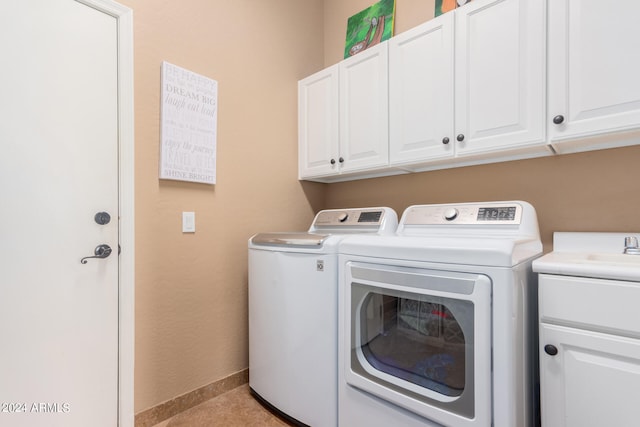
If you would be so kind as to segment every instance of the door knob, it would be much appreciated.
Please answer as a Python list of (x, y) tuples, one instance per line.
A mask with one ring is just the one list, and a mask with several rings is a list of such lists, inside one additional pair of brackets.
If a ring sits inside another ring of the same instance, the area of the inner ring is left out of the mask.
[(96, 247), (94, 251), (94, 256), (90, 256), (82, 258), (80, 262), (83, 264), (86, 264), (88, 259), (93, 258), (100, 258), (98, 259), (106, 258), (112, 253), (112, 249), (109, 245), (105, 244), (101, 244)]

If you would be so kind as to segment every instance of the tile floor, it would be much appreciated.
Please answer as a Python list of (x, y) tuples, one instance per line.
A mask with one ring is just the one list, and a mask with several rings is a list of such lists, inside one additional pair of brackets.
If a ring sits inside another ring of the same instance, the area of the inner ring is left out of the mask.
[(153, 427), (272, 427), (289, 427), (293, 425), (271, 413), (250, 395), (248, 383), (205, 402), (156, 425)]

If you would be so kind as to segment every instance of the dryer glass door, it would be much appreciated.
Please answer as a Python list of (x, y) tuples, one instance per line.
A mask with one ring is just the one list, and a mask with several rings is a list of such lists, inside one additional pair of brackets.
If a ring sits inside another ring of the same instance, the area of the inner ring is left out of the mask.
[(348, 364), (350, 368), (345, 376), (349, 383), (436, 421), (449, 424), (451, 418), (473, 420), (490, 412), (488, 400), (477, 395), (491, 395), (490, 376), (490, 310), (491, 280), (485, 275), (441, 271), (403, 267), (380, 266), (361, 263), (348, 263), (349, 284), (346, 297), (351, 307)]
[[(360, 342), (357, 348), (366, 362), (376, 369), (421, 387), (426, 388), (446, 396), (456, 397), (461, 395), (465, 389), (467, 365), (473, 358), (473, 347), (466, 342), (473, 339), (472, 319), (474, 307), (471, 302), (439, 297), (400, 293), (386, 290), (369, 292), (364, 297), (356, 334)], [(474, 372), (471, 365), (469, 371)]]

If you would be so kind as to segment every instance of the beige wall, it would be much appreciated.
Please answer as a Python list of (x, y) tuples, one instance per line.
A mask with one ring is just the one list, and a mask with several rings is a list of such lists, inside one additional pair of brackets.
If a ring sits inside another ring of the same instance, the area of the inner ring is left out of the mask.
[[(135, 410), (139, 412), (248, 367), (247, 320), (247, 238), (260, 231), (307, 228), (314, 212), (323, 204), (323, 185), (310, 183), (302, 185), (297, 181), (297, 80), (322, 67), (322, 0), (181, 0), (121, 0), (134, 11), (136, 164), (136, 323)], [(219, 85), (217, 185), (208, 185), (158, 180), (160, 67), (164, 60), (217, 80)], [(181, 234), (181, 211), (196, 211), (196, 234)]]
[[(346, 25), (348, 18), (373, 4), (379, 0), (324, 0), (324, 66), (328, 66), (341, 61), (344, 57), (344, 48), (346, 36)], [(405, 31), (433, 18), (434, 14), (435, 0), (396, 0), (396, 12), (394, 22), (394, 35)]]
[(552, 249), (552, 231), (640, 231), (640, 176), (638, 164), (640, 160), (640, 146), (636, 147), (501, 163), (334, 184), (329, 185), (327, 192), (327, 207), (385, 205), (394, 208), (399, 216), (408, 205), (417, 204), (501, 200), (526, 200), (536, 208), (542, 238), (546, 252)]
[[(553, 231), (640, 231), (640, 147), (625, 148), (502, 163), (332, 184), (326, 187), (326, 207), (385, 205), (392, 207), (400, 214), (408, 206), (414, 204), (520, 199), (531, 202), (537, 210), (545, 250), (551, 250)], [(346, 19), (371, 4), (371, 0), (325, 0), (325, 66), (338, 62), (343, 58)], [(396, 0), (396, 19), (395, 34), (405, 31), (433, 17), (434, 1)]]

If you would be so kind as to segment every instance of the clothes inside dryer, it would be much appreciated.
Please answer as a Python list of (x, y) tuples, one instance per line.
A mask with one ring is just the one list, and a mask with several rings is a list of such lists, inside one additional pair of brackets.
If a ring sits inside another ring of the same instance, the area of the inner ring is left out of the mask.
[(468, 348), (462, 328), (449, 306), (456, 306), (456, 310), (473, 310), (473, 305), (467, 301), (448, 300), (441, 298), (405, 298), (371, 292), (364, 302), (365, 307), (360, 316), (369, 318), (361, 319), (360, 337), (372, 337), (366, 342), (362, 343), (361, 350), (364, 357), (373, 368), (447, 396), (460, 396), (464, 390), (466, 373), (465, 364)]

